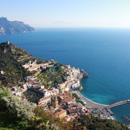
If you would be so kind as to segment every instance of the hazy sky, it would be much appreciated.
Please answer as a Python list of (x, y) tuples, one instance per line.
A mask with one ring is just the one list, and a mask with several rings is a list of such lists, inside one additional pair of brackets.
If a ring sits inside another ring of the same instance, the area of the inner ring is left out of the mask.
[(23, 21), (28, 24), (35, 27), (125, 27), (129, 27), (130, 29), (130, 0), (0, 0), (0, 17), (2, 16), (6, 17), (10, 20), (16, 20)]

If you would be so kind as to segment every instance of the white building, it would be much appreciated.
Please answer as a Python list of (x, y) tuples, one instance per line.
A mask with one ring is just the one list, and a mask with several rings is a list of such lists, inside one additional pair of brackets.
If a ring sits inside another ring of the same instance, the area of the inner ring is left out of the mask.
[(59, 92), (59, 90), (58, 89), (48, 90), (44, 89), (44, 96), (45, 98), (51, 96), (57, 95)]
[(72, 84), (72, 89), (78, 89), (80, 87), (80, 83), (79, 82), (75, 82), (77, 83)]
[(1, 71), (2, 76), (4, 73), (4, 71)]

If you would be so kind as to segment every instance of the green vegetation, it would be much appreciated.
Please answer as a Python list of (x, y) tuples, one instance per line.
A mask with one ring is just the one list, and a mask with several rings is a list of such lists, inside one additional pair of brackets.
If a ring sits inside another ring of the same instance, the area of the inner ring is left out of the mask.
[(47, 130), (73, 130), (73, 126), (72, 122), (67, 122), (64, 120), (57, 118), (55, 118), (51, 112), (49, 112), (45, 111), (42, 107), (37, 107), (34, 111), (35, 115), (40, 118), (39, 123), (41, 124), (36, 127), (43, 129), (44, 130), (44, 129)]
[(78, 120), (74, 120), (75, 127), (77, 125), (75, 124), (81, 123), (82, 129), (83, 130), (128, 130), (127, 126), (123, 123), (113, 120), (101, 119), (96, 118), (91, 115), (85, 116), (86, 115), (82, 115)]
[(82, 104), (84, 106), (85, 105), (83, 101), (80, 100), (79, 96), (75, 93), (73, 93), (72, 96), (76, 98), (76, 102), (78, 102)]
[(39, 129), (46, 130), (61, 130), (70, 129), (72, 125), (72, 123), (68, 122), (68, 123), (63, 122), (63, 120), (57, 119), (56, 119), (51, 112), (49, 112), (45, 111), (43, 107), (36, 107), (35, 110), (33, 105), (32, 105), (28, 102), (23, 101), (16, 97), (11, 95), (4, 87), (0, 86), (0, 95), (3, 95), (1, 96), (0, 97), (0, 129), (7, 130), (31, 130), (36, 129), (41, 130)]
[(29, 124), (27, 120), (21, 119), (23, 120), (18, 119), (14, 119), (8, 116), (12, 116), (8, 114), (10, 113), (2, 112), (0, 112), (0, 130), (21, 130), (19, 129), (25, 130), (29, 129), (30, 126), (30, 130), (31, 130), (31, 126)]
[(30, 62), (28, 61), (32, 61), (32, 62), (36, 60), (41, 63), (42, 61), (44, 64), (45, 60), (39, 59), (32, 56), (26, 51), (10, 43), (9, 45), (5, 43), (1, 43), (0, 46), (0, 72), (3, 71), (4, 73), (5, 74), (0, 74), (0, 80), (4, 86), (6, 86), (10, 87), (14, 85), (18, 85), (19, 82), (23, 81), (26, 76), (29, 75), (33, 74), (33, 72), (29, 72), (21, 66), (24, 64)]
[(80, 99), (78, 95), (75, 93), (74, 93), (71, 95), (77, 99), (75, 100), (79, 100)]
[(25, 102), (20, 100), (20, 99), (16, 97), (11, 95), (3, 86), (0, 86), (0, 129), (6, 129), (6, 128), (18, 130), (20, 129), (25, 130), (28, 128), (31, 128), (31, 126), (30, 122), (32, 118), (34, 115), (33, 110), (33, 106), (28, 103)]
[(24, 92), (24, 94), (27, 100), (34, 103), (38, 103), (38, 100), (43, 97), (43, 94), (39, 93), (29, 90), (28, 90)]
[(23, 81), (24, 77), (28, 75), (29, 73), (28, 71), (23, 68), (21, 63), (17, 61), (15, 57), (17, 56), (14, 53), (13, 55), (14, 52), (12, 48), (10, 48), (12, 47), (4, 43), (1, 43), (0, 46), (0, 71), (3, 71), (4, 73), (5, 74), (0, 74), (0, 79), (3, 85), (11, 87), (9, 86), (11, 86), (15, 84), (18, 84), (18, 81)]
[(49, 68), (48, 68), (45, 70), (44, 70), (37, 76), (40, 81), (42, 81), (42, 83), (45, 87), (46, 88), (48, 89), (50, 86), (57, 87), (59, 83), (60, 84), (63, 83), (65, 80), (66, 73), (64, 68), (61, 67), (62, 65), (58, 63), (57, 63), (53, 66), (55, 67)]

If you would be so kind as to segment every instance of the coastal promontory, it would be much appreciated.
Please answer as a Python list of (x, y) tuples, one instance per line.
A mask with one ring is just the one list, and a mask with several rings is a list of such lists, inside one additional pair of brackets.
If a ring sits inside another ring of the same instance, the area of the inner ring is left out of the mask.
[(0, 20), (0, 35), (13, 34), (21, 33), (32, 32), (36, 30), (32, 27), (28, 25), (23, 22), (19, 21), (10, 21), (6, 18), (5, 17), (1, 17)]

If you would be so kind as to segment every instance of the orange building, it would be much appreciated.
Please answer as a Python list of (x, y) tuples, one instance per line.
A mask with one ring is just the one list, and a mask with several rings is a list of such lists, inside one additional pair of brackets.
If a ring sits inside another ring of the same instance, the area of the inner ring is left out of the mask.
[(58, 118), (59, 117), (60, 118), (64, 118), (67, 114), (66, 110), (60, 109), (55, 113), (55, 117)]

